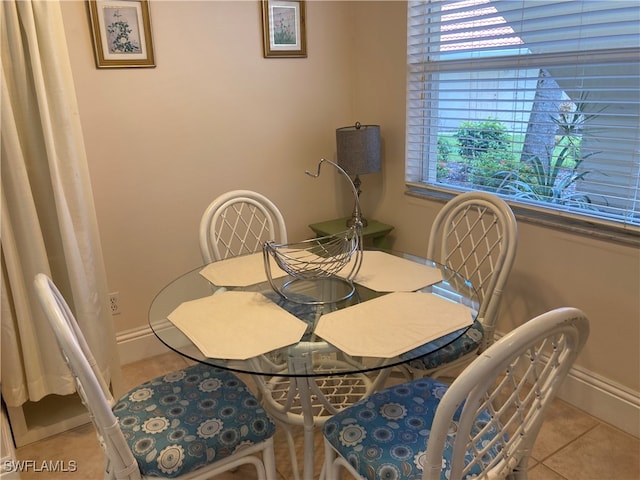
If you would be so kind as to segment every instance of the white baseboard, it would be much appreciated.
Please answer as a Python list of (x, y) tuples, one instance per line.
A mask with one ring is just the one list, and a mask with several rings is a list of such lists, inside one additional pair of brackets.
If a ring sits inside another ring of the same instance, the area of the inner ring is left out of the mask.
[(558, 397), (591, 415), (640, 439), (640, 392), (631, 390), (608, 379), (580, 367), (574, 367), (559, 390)]
[[(574, 367), (569, 374), (559, 393), (559, 398), (593, 416), (640, 439), (640, 392), (634, 391), (580, 367)], [(122, 364), (126, 364), (168, 352), (168, 347), (158, 340), (149, 327), (143, 327), (125, 331), (117, 334), (117, 343)], [(166, 328), (170, 328), (169, 321)]]
[(119, 332), (116, 337), (120, 361), (124, 365), (169, 352), (171, 350), (159, 340), (149, 326)]

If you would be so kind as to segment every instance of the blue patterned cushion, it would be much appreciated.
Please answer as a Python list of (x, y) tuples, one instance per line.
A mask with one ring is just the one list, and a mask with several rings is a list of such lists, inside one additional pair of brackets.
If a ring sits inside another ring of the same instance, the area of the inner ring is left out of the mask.
[(276, 427), (256, 399), (241, 380), (227, 371), (202, 364), (198, 364), (149, 381), (135, 388), (119, 399), (113, 409), (143, 475), (170, 477), (176, 477), (228, 456), (245, 447), (272, 437)]
[[(394, 479), (420, 480), (422, 475), (424, 456), (432, 422), (437, 407), (448, 386), (432, 379), (426, 378), (391, 387), (374, 394), (337, 414), (325, 422), (324, 435), (333, 447), (366, 479)], [(449, 480), (450, 462), (453, 441), (455, 437), (451, 435), (447, 437), (443, 459), (442, 480)], [(482, 412), (473, 427), (474, 433), (491, 421), (488, 412)], [(495, 427), (489, 427), (486, 436), (493, 437), (496, 433)], [(476, 464), (471, 470), (470, 475), (480, 474)], [(488, 455), (493, 458), (497, 452), (491, 449)], [(467, 452), (468, 458), (473, 454)]]
[[(403, 354), (400, 358), (414, 358), (408, 364), (411, 368), (430, 370), (451, 362), (467, 354), (478, 350), (481, 341), (484, 334), (484, 330), (480, 322), (476, 320), (468, 330), (461, 336), (452, 341), (458, 334), (455, 332)], [(425, 356), (415, 358), (420, 352), (424, 350)]]

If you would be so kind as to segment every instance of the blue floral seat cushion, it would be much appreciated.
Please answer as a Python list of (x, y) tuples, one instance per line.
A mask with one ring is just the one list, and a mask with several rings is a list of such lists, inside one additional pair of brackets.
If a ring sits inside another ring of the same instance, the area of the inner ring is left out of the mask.
[[(482, 324), (476, 320), (467, 330), (464, 334), (456, 338), (460, 333), (454, 332), (429, 343), (412, 350), (402, 355), (401, 358), (406, 359), (412, 359), (408, 364), (410, 368), (431, 370), (451, 362), (465, 355), (478, 350), (484, 334), (484, 330)], [(425, 356), (418, 356), (423, 352)]]
[[(425, 378), (385, 389), (359, 402), (330, 418), (324, 425), (324, 436), (333, 447), (366, 479), (388, 479), (421, 480), (427, 443), (436, 409), (448, 386), (430, 378)], [(442, 480), (449, 480), (451, 451), (454, 436), (447, 436), (443, 460)], [(476, 433), (490, 423), (491, 417), (487, 412), (482, 412), (478, 417), (472, 431)], [(483, 438), (493, 437), (497, 434), (496, 427), (490, 426)], [(470, 478), (480, 473), (479, 465), (474, 465), (466, 478)], [(494, 446), (488, 453), (485, 461), (495, 457), (498, 452)], [(458, 424), (455, 420), (451, 427), (454, 432)], [(472, 452), (468, 452), (466, 458), (471, 459)]]
[(113, 409), (125, 437), (137, 461), (143, 475), (169, 477), (179, 476), (226, 457), (243, 448), (266, 440), (274, 434), (275, 426), (258, 401), (239, 378), (227, 371), (202, 364), (198, 364), (149, 381), (128, 392), (117, 401)]

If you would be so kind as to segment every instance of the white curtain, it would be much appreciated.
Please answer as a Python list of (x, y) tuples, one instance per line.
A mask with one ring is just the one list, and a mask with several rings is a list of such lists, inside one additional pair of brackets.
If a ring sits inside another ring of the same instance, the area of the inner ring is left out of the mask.
[(50, 394), (66, 395), (74, 392), (75, 388), (33, 291), (33, 280), (36, 273), (43, 272), (51, 276), (69, 303), (106, 378), (120, 383), (119, 371), (112, 320), (108, 306), (108, 291), (78, 110), (59, 1), (3, 0), (0, 4), (1, 60), (2, 65), (1, 90), (1, 228), (0, 232), (2, 261), (1, 306), (1, 374), (2, 396), (7, 405), (17, 407), (27, 401), (37, 401)]

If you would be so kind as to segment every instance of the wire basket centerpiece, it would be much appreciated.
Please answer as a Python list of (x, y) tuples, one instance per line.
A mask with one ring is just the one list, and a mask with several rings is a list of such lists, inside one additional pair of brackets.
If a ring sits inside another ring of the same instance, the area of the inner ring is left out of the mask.
[[(265, 272), (272, 289), (287, 300), (297, 303), (312, 304), (334, 303), (351, 297), (355, 291), (353, 281), (360, 268), (363, 254), (362, 224), (357, 190), (347, 172), (335, 163), (321, 158), (316, 173), (305, 171), (307, 175), (318, 178), (323, 162), (332, 165), (348, 180), (354, 194), (355, 204), (353, 225), (339, 233), (293, 243), (276, 243), (272, 241), (265, 242), (263, 246)], [(273, 278), (270, 259), (273, 258), (276, 264), (292, 278), (279, 285)], [(317, 282), (322, 280), (342, 284), (344, 288), (305, 288), (298, 282)]]

